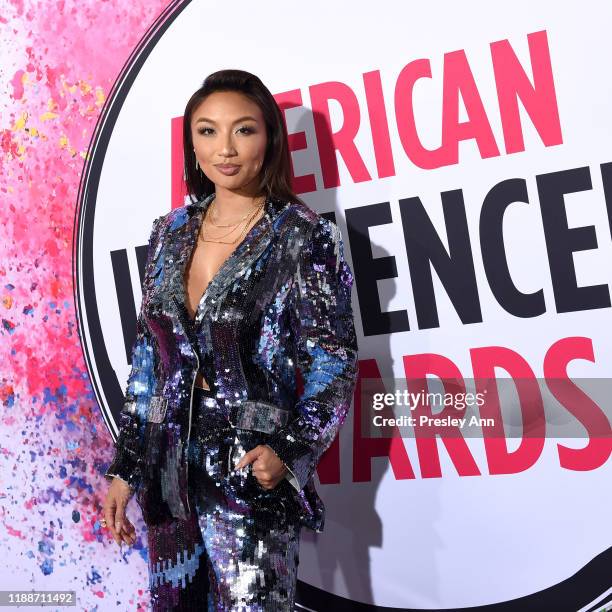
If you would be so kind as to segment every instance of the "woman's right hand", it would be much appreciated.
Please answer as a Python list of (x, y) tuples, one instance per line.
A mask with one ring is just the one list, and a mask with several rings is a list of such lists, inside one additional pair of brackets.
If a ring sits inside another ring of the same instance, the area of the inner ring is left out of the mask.
[(116, 543), (120, 546), (122, 541), (131, 546), (135, 541), (135, 526), (130, 522), (125, 513), (127, 505), (132, 493), (128, 483), (117, 477), (114, 477), (109, 487), (103, 507), (104, 517)]

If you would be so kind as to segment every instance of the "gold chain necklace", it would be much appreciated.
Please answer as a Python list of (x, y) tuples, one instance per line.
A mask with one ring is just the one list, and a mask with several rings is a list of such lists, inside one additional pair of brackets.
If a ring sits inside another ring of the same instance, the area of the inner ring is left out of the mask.
[[(216, 205), (215, 200), (213, 200), (209, 210), (207, 210), (205, 220), (207, 225), (212, 225), (216, 227), (236, 227), (244, 221), (248, 224), (252, 218), (253, 214), (257, 212), (257, 207), (251, 211), (246, 214), (242, 219), (235, 224), (231, 225), (220, 225), (213, 223), (212, 218), (214, 212), (216, 215)], [(233, 230), (229, 230), (225, 235), (218, 237), (222, 238), (232, 233)], [(245, 221), (249, 218), (249, 221)]]
[[(215, 212), (216, 208), (214, 200), (211, 204), (210, 216), (210, 220), (208, 221), (212, 226), (221, 228), (222, 227), (235, 227), (247, 219), (252, 212), (249, 212), (243, 216), (240, 220), (233, 224), (220, 224), (216, 223), (213, 219), (213, 212)], [(208, 220), (208, 213), (207, 218)]]
[[(240, 235), (235, 239), (231, 241), (226, 241), (215, 239), (207, 238), (203, 237), (203, 231), (199, 237), (199, 240), (206, 242), (211, 242), (223, 244), (233, 244), (243, 237), (246, 233), (248, 227), (255, 216), (263, 209), (265, 202), (265, 196), (261, 202), (259, 206), (249, 216)], [(202, 230), (207, 223), (208, 211), (207, 211), (202, 228)], [(235, 230), (230, 230), (225, 236), (221, 236), (221, 238), (225, 237)]]
[[(233, 240), (229, 241), (201, 237), (200, 239), (204, 242), (210, 242), (222, 244), (233, 244), (242, 239), (246, 233), (247, 229), (255, 215), (261, 210), (262, 206), (258, 207), (246, 222), (242, 231), (238, 237)], [(226, 235), (228, 235), (234, 231), (232, 228)]]
[[(256, 214), (260, 211), (263, 206), (265, 199), (263, 200), (259, 206), (252, 211), (248, 216), (249, 217), (246, 221), (244, 225), (244, 230), (243, 235), (249, 225)], [(214, 239), (203, 239), (203, 241), (214, 242), (228, 244), (232, 244), (238, 240), (240, 236), (233, 241), (230, 242), (218, 240), (219, 238), (223, 238), (235, 231), (232, 229), (224, 235), (218, 236)], [(207, 214), (204, 221), (205, 221), (204, 225), (208, 223), (207, 219), (208, 215), (208, 210)], [(212, 206), (210, 211), (212, 214)]]

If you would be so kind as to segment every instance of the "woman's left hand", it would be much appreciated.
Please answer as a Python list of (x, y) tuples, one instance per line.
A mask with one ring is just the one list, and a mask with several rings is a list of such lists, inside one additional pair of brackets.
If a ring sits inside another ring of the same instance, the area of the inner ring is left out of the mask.
[(267, 490), (274, 489), (285, 476), (288, 471), (287, 467), (270, 447), (265, 445), (258, 445), (243, 456), (235, 467), (235, 471), (241, 469), (252, 462), (252, 471), (257, 480), (262, 487)]

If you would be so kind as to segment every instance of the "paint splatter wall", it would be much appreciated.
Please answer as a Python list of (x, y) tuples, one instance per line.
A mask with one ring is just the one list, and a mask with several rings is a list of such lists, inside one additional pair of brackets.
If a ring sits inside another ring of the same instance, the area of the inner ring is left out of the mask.
[(122, 551), (99, 524), (107, 484), (102, 474), (112, 455), (112, 439), (103, 420), (91, 388), (77, 332), (71, 270), (73, 224), (79, 181), (93, 130), (109, 91), (134, 46), (168, 3), (163, 0), (56, 1), (6, 1), (0, 14), (2, 59), (0, 191), (2, 196), (0, 235), (1, 330), (0, 357), (0, 489), (1, 589), (64, 589), (77, 591), (77, 610), (132, 610), (148, 608), (146, 539), (140, 514), (133, 499), (127, 515), (136, 524), (138, 539), (133, 548)]

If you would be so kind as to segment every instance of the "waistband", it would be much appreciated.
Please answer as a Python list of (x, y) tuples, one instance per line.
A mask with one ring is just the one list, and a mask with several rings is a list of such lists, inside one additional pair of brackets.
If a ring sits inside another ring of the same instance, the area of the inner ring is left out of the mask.
[[(252, 430), (270, 434), (287, 424), (289, 417), (289, 411), (264, 400), (246, 400), (238, 405), (233, 405), (229, 408), (223, 408), (224, 416), (234, 428), (248, 430)], [(194, 387), (194, 395), (200, 409), (208, 412), (211, 408), (213, 413), (218, 413), (220, 406), (213, 391), (208, 390), (198, 387)]]
[(194, 386), (194, 400), (196, 404), (202, 408), (207, 409), (218, 409), (219, 406), (214, 391), (201, 388), (202, 387)]

